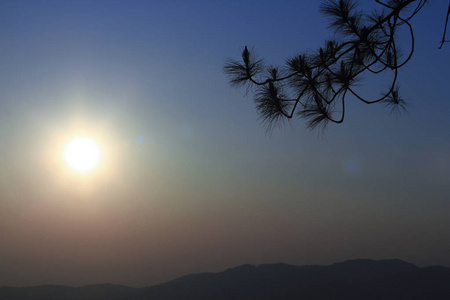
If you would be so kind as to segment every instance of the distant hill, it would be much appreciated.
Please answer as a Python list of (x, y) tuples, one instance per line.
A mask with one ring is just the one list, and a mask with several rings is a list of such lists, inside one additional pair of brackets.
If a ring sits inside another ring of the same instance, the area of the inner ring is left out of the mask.
[(238, 300), (251, 299), (256, 300), (281, 299), (285, 300), (296, 299), (420, 299), (450, 299), (450, 268), (440, 267), (419, 268), (412, 264), (399, 260), (371, 260), (361, 259), (338, 263), (327, 266), (295, 266), (283, 264), (272, 264), (256, 266), (246, 265), (233, 268), (217, 273), (206, 273), (187, 275), (166, 283), (154, 286), (142, 288), (132, 288), (118, 285), (106, 284), (77, 287), (54, 286), (20, 287), (0, 287), (0, 300), (7, 300), (110, 300), (198, 300)]

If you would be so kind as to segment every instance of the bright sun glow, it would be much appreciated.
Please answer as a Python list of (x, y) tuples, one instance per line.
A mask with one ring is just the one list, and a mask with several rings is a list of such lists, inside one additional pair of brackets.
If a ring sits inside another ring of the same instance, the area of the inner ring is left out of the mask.
[(86, 173), (90, 171), (95, 168), (98, 164), (100, 160), (100, 156), (101, 152), (99, 147), (93, 139), (86, 136), (79, 136), (72, 139), (66, 146), (64, 152), (64, 158), (69, 167), (73, 170), (80, 173)]

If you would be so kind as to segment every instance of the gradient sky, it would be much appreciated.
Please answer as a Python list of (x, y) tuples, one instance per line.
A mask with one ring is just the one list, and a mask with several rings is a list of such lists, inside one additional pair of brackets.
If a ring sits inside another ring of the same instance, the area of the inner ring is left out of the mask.
[[(245, 90), (230, 88), (221, 67), (227, 58), (238, 58), (244, 46), (254, 47), (267, 63), (277, 64), (302, 51), (314, 49), (330, 36), (325, 17), (319, 14), (317, 0), (267, 1), (138, 1), (0, 0), (0, 285), (21, 286), (44, 284), (82, 285), (107, 282), (136, 286), (152, 285), (190, 273), (219, 271), (245, 263), (327, 264), (355, 258), (385, 259), (398, 258), (422, 266), (438, 264), (450, 267), (450, 88), (450, 44), (438, 51), (447, 7), (446, 1), (432, 1), (412, 20), (416, 31), (416, 50), (412, 61), (400, 71), (400, 85), (410, 112), (396, 118), (382, 105), (366, 106), (354, 100), (348, 102), (346, 121), (341, 125), (330, 125), (323, 135), (307, 130), (302, 119), (268, 133), (259, 121), (250, 94), (245, 97)], [(86, 175), (78, 175), (68, 169), (62, 158), (63, 146), (78, 133), (95, 137), (104, 152), (98, 169)], [(377, 96), (384, 85), (376, 80), (368, 80), (363, 87), (368, 96)]]

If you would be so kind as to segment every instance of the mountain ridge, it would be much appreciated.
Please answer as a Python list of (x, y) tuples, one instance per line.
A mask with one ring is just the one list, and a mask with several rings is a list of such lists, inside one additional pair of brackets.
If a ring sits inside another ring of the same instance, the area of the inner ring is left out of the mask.
[(397, 259), (385, 260), (356, 259), (332, 264), (327, 266), (313, 265), (296, 266), (281, 263), (271, 264), (252, 265), (248, 264), (234, 267), (217, 273), (208, 272), (185, 275), (170, 281), (156, 285), (138, 288), (134, 288), (116, 284), (106, 283), (76, 287), (53, 285), (43, 285), (31, 287), (0, 287), (0, 300), (27, 300), (36, 299), (55, 300), (59, 299), (76, 300), (94, 300), (98, 299), (125, 300), (139, 300), (148, 299), (152, 300), (213, 299), (224, 300), (229, 299), (238, 300), (243, 299), (342, 299), (450, 299), (450, 268), (439, 266), (433, 266), (420, 268), (410, 263)]

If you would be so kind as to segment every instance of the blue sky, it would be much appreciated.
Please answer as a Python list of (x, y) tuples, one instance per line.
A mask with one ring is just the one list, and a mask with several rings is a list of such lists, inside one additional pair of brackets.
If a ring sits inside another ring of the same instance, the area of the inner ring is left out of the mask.
[[(422, 266), (436, 264), (449, 266), (450, 236), (450, 160), (449, 47), (438, 50), (447, 6), (443, 1), (432, 1), (413, 20), (416, 36), (416, 49), (412, 61), (400, 71), (400, 86), (409, 106), (407, 114), (395, 117), (382, 105), (367, 106), (350, 99), (346, 121), (341, 125), (330, 125), (323, 135), (308, 130), (301, 119), (267, 133), (259, 121), (250, 94), (230, 87), (222, 68), (226, 58), (238, 58), (245, 45), (255, 48), (268, 64), (281, 64), (288, 57), (309, 49), (314, 49), (330, 36), (325, 17), (318, 13), (319, 1), (60, 1), (0, 1), (0, 233), (0, 285), (66, 284), (71, 285), (110, 282), (139, 286), (154, 284), (193, 272), (216, 271), (244, 263), (326, 264), (356, 258), (399, 258)], [(98, 169), (85, 176), (74, 175), (60, 159), (64, 144), (77, 134), (88, 134), (96, 139), (104, 154)], [(383, 83), (369, 77), (362, 87), (368, 96), (378, 96)], [(373, 7), (364, 1), (363, 9)]]

